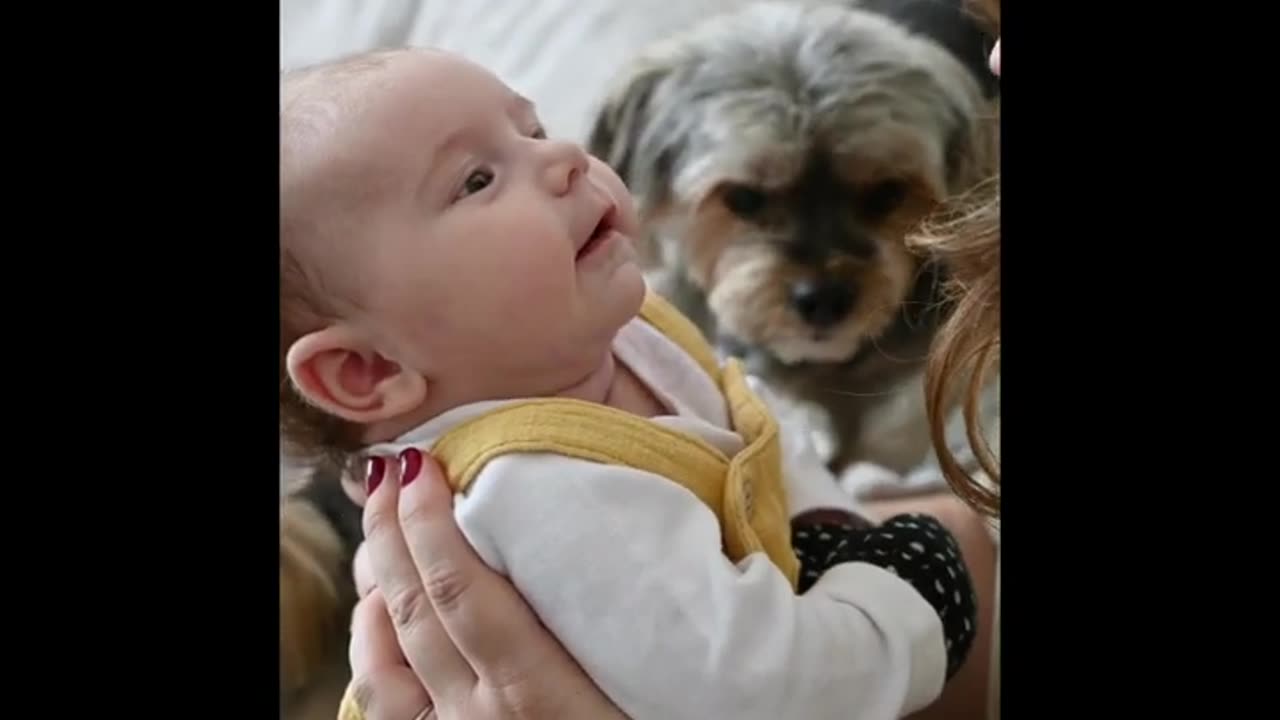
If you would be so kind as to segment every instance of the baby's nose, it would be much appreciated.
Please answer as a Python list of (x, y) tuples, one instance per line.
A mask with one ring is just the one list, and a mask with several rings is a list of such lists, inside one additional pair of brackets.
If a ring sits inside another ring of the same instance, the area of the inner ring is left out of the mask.
[(548, 186), (557, 194), (568, 192), (573, 186), (588, 170), (587, 156), (581, 147), (574, 143), (562, 141), (546, 141), (548, 145), (546, 151), (548, 159), (546, 169)]

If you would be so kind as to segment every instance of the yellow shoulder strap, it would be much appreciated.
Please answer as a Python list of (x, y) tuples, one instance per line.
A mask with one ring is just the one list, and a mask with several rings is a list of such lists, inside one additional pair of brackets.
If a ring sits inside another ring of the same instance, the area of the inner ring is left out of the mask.
[[(671, 479), (693, 492), (719, 516), (723, 500), (723, 480), (730, 459), (702, 439), (660, 426), (632, 414), (606, 406), (569, 399), (539, 399), (504, 406), (458, 426), (438, 439), (431, 452), (456, 492), (465, 492), (488, 461), (510, 452), (552, 452), (591, 461), (628, 466)], [(649, 290), (639, 316), (683, 349), (720, 385), (723, 376), (713, 349), (698, 328), (662, 297)], [(338, 711), (338, 720), (364, 720), (354, 697), (353, 686), (348, 685)]]
[[(718, 477), (730, 462), (723, 454), (703, 440), (659, 426), (624, 411), (592, 403), (559, 398), (531, 400), (505, 406), (457, 426), (438, 440), (432, 450), (456, 492), (465, 492), (484, 465), (501, 454), (516, 452), (552, 452), (604, 463), (620, 464), (668, 477), (702, 496), (700, 478)], [(721, 380), (721, 371), (714, 352), (698, 328), (661, 296), (649, 290), (639, 313), (643, 319), (691, 355), (718, 385)], [(718, 509), (720, 498), (703, 497)]]
[(721, 380), (720, 366), (713, 349), (701, 331), (689, 320), (664, 298), (649, 289), (640, 312), (640, 317), (670, 339), (696, 360), (718, 385)]
[(517, 452), (550, 452), (603, 463), (628, 466), (669, 478), (689, 489), (715, 509), (720, 505), (720, 482), (730, 461), (724, 454), (700, 438), (657, 425), (645, 419), (611, 407), (570, 399), (554, 398), (530, 400), (501, 407), (456, 427), (441, 437), (431, 450), (456, 492), (465, 492), (487, 462), (502, 454)]

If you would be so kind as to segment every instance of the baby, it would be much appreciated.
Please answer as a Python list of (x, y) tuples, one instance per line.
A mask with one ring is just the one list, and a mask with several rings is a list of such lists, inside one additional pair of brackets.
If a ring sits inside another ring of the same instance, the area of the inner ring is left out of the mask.
[(720, 364), (693, 326), (647, 289), (630, 244), (638, 224), (626, 189), (613, 171), (572, 143), (547, 138), (530, 103), (480, 67), (441, 51), (403, 50), (369, 54), (289, 74), (282, 89), (281, 214), (281, 408), (284, 437), (298, 449), (349, 463), (365, 456), (434, 454), (455, 485), (457, 523), (485, 562), (509, 577), (551, 631), (625, 715), (640, 719), (896, 718), (929, 704), (965, 658), (975, 630), (974, 595), (956, 543), (940, 525), (925, 516), (902, 516), (871, 528), (798, 432), (784, 435), (737, 363)]

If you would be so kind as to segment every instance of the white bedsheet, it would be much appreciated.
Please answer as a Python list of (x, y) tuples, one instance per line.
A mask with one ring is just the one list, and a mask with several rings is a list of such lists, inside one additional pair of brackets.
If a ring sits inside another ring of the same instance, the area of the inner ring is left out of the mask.
[(544, 122), (552, 134), (581, 140), (588, 129), (590, 116), (612, 75), (639, 46), (717, 10), (740, 4), (740, 0), (445, 0), (281, 0), (281, 69), (286, 69), (368, 49), (404, 45), (429, 45), (458, 51), (490, 69), (537, 103)]

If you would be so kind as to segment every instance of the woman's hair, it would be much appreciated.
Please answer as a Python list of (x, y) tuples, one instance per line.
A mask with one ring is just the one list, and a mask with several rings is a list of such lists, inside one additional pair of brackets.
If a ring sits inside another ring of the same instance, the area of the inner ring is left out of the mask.
[[(998, 114), (998, 100), (989, 116), (980, 120), (989, 125), (987, 141), (992, 145), (992, 165), (988, 178), (946, 203), (941, 212), (925, 223), (912, 243), (946, 264), (950, 278), (948, 293), (954, 303), (949, 318), (940, 329), (931, 349), (925, 373), (926, 405), (934, 448), (944, 477), (955, 492), (977, 510), (995, 518), (1000, 514), (1000, 465), (981, 428), (980, 399), (994, 371), (998, 373), (1000, 353), (1000, 216)], [(963, 467), (947, 444), (946, 431), (947, 419), (959, 398), (962, 403), (963, 420), (968, 443), (986, 479), (980, 480)], [(999, 0), (972, 0), (971, 11), (998, 36), (999, 32)]]

